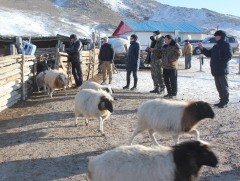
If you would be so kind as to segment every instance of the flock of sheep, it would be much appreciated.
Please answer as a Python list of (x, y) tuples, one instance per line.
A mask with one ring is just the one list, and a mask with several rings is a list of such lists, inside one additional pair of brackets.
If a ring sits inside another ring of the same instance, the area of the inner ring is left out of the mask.
[[(200, 168), (204, 165), (214, 167), (217, 165), (218, 161), (209, 144), (200, 140), (199, 133), (196, 128), (199, 121), (205, 118), (214, 118), (214, 113), (211, 107), (208, 103), (202, 101), (192, 102), (178, 101), (162, 99), (153, 99), (145, 102), (137, 108), (137, 126), (129, 140), (128, 146), (122, 146), (106, 152), (89, 161), (88, 168), (88, 180), (91, 181), (178, 181), (193, 181), (197, 179)], [(101, 85), (95, 82), (85, 81), (79, 89), (75, 97), (75, 125), (77, 126), (78, 117), (84, 117), (87, 126), (89, 119), (99, 119), (99, 132), (104, 136), (103, 122), (110, 117), (113, 111), (113, 93), (111, 87)], [(67, 83), (67, 79), (65, 75), (55, 70), (47, 70), (37, 75), (37, 83), (38, 87), (46, 87), (51, 98), (55, 88), (66, 88)], [(156, 146), (152, 148), (139, 145), (132, 145), (134, 138), (144, 130), (148, 130), (151, 139)], [(176, 145), (171, 147), (166, 147), (159, 145), (154, 135), (156, 133), (164, 135), (171, 134)], [(179, 135), (186, 133), (195, 135), (197, 141), (190, 141), (179, 143)]]

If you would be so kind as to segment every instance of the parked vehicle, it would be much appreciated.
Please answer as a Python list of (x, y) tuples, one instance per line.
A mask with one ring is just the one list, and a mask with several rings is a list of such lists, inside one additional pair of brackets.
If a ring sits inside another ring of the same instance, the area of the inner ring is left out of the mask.
[[(232, 48), (232, 52), (234, 53), (238, 51), (239, 51), (239, 43), (236, 37), (232, 36), (227, 36), (227, 42), (229, 42)], [(212, 37), (208, 37), (206, 38), (202, 41), (203, 47), (205, 47), (207, 49), (211, 49), (216, 43), (215, 38), (213, 35)], [(198, 47), (197, 46), (194, 50), (194, 52), (198, 55), (202, 53), (200, 48)]]
[[(198, 46), (198, 43), (202, 41), (203, 40), (196, 39), (192, 39), (194, 40), (189, 40), (189, 41), (193, 47), (193, 54), (198, 55), (195, 51)], [(183, 41), (179, 43), (180, 47), (183, 49), (186, 42), (184, 41)]]

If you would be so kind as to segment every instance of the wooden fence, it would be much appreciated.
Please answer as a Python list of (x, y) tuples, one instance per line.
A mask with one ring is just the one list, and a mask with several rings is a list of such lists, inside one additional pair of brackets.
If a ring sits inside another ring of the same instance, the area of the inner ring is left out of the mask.
[[(35, 56), (25, 55), (19, 54), (21, 55), (15, 55), (0, 57), (0, 112), (5, 109), (12, 106), (16, 103), (21, 100), (25, 100), (33, 91), (35, 83), (36, 67), (37, 62)], [(82, 62), (83, 76), (84, 80), (92, 79), (96, 75), (98, 74), (98, 57), (99, 49), (94, 49), (96, 50), (84, 51), (82, 53)], [(70, 82), (69, 88), (74, 82), (71, 72), (71, 64), (68, 63), (67, 58), (67, 53), (59, 52), (58, 49), (42, 49), (38, 51), (38, 54), (47, 53), (45, 52), (52, 53), (56, 53), (55, 68), (58, 69), (62, 68), (65, 73), (69, 76)]]
[[(99, 61), (98, 59), (99, 49), (92, 49), (94, 50), (86, 51), (82, 51), (82, 66), (83, 78), (84, 82), (86, 80), (93, 79), (98, 73), (98, 69)], [(68, 53), (60, 52), (56, 55), (55, 68), (56, 69), (62, 68), (64, 72), (66, 72), (68, 76), (69, 82), (69, 86), (70, 86), (74, 83), (74, 79), (71, 72), (71, 65), (67, 60), (67, 54)]]
[(33, 91), (33, 85), (34, 81), (33, 77), (35, 73), (34, 70), (33, 66), (34, 64), (35, 56), (33, 56), (21, 54), (22, 55), (15, 55), (0, 57), (0, 107), (0, 111), (4, 110), (4, 109), (13, 105), (19, 101), (21, 100), (25, 100), (29, 94)]

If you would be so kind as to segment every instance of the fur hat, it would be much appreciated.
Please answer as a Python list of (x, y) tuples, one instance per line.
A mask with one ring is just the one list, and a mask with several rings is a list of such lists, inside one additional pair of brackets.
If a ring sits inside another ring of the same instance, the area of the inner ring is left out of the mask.
[(134, 34), (132, 34), (131, 37), (132, 38), (136, 41), (138, 38), (138, 36)]

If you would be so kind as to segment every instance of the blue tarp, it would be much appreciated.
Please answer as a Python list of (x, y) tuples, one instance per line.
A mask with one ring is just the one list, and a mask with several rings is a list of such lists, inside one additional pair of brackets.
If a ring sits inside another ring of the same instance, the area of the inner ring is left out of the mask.
[(134, 31), (137, 31), (150, 32), (158, 30), (161, 32), (173, 32), (178, 31), (182, 33), (201, 33), (205, 32), (200, 28), (188, 22), (168, 22), (150, 21), (143, 21), (127, 20), (123, 20), (124, 23)]

